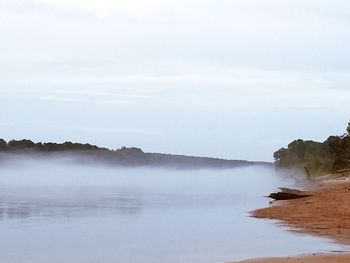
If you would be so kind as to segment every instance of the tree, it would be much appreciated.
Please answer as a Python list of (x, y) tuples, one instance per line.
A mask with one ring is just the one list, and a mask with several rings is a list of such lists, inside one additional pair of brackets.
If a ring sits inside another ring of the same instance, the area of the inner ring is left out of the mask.
[(350, 121), (348, 122), (347, 131), (348, 135), (350, 135)]
[(17, 150), (33, 148), (36, 145), (30, 140), (24, 139), (22, 140), (11, 140), (7, 145), (9, 149), (13, 150)]
[(7, 144), (5, 140), (1, 139), (0, 140), (0, 151), (5, 151), (7, 147)]

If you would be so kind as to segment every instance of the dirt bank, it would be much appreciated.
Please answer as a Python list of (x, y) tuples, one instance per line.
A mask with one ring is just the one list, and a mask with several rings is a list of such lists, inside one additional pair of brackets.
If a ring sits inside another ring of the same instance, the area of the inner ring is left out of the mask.
[(270, 207), (257, 210), (253, 212), (252, 216), (259, 218), (280, 219), (282, 223), (287, 224), (299, 231), (310, 233), (316, 235), (324, 236), (332, 238), (346, 244), (350, 244), (350, 182), (329, 182), (327, 183), (319, 184), (316, 189), (310, 192), (312, 196), (301, 199), (290, 200), (288, 201), (277, 201)]
[(242, 261), (239, 263), (349, 263), (350, 261), (350, 254), (344, 255), (337, 253), (337, 254), (331, 255), (321, 254), (296, 257), (278, 258), (266, 258), (250, 260)]
[[(252, 213), (254, 217), (280, 220), (281, 224), (287, 225), (296, 231), (302, 232), (325, 237), (331, 238), (341, 243), (350, 245), (350, 181), (346, 178), (342, 180), (326, 181), (315, 185), (312, 190), (308, 191), (312, 196), (304, 198), (285, 201), (275, 201), (270, 207), (257, 210)], [(350, 254), (342, 253), (333, 253), (328, 255), (324, 254), (315, 255), (317, 254), (299, 257), (275, 258), (270, 258), (241, 261), (245, 263), (263, 263), (267, 262), (276, 263), (299, 263), (303, 262), (308, 263), (335, 263), (350, 262)]]

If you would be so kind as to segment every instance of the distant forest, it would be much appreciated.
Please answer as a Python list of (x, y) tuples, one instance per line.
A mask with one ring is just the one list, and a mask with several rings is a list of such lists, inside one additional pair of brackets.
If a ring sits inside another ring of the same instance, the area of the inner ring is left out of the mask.
[(347, 133), (340, 136), (329, 136), (328, 139), (323, 142), (317, 142), (309, 140), (305, 141), (301, 139), (296, 140), (290, 143), (287, 148), (282, 148), (274, 153), (275, 165), (278, 168), (282, 168), (302, 170), (307, 170), (312, 175), (320, 175), (330, 173), (340, 172), (344, 170), (350, 169), (350, 120), (347, 127)]
[(78, 143), (66, 142), (60, 144), (51, 142), (45, 143), (40, 142), (36, 143), (30, 140), (25, 139), (21, 140), (11, 140), (8, 142), (0, 138), (0, 158), (3, 156), (15, 156), (19, 155), (24, 156), (53, 157), (60, 155), (72, 156), (80, 162), (87, 163), (97, 162), (114, 165), (127, 166), (154, 166), (159, 167), (184, 168), (188, 169), (195, 168), (232, 168), (245, 166), (258, 165), (270, 166), (272, 163), (262, 162), (253, 162), (242, 160), (229, 160), (216, 158), (200, 157), (154, 153), (145, 153), (142, 149), (134, 147), (123, 147), (119, 149), (113, 150), (106, 148), (102, 148), (95, 145)]
[(4, 139), (0, 139), (0, 151), (7, 151), (11, 152), (20, 151), (41, 151), (45, 152), (45, 151), (49, 152), (58, 151), (84, 151), (105, 150), (109, 150), (105, 148), (100, 148), (96, 145), (86, 144), (67, 142), (61, 144), (49, 142), (50, 143), (34, 143), (33, 141), (25, 139), (21, 140), (12, 140), (7, 143)]

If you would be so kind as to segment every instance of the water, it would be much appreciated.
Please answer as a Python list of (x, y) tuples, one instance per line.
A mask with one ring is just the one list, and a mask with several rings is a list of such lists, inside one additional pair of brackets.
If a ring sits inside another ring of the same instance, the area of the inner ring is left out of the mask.
[(261, 256), (283, 256), (304, 253), (338, 250), (346, 248), (328, 240), (290, 232), (276, 226), (273, 221), (255, 219), (248, 216), (248, 212), (256, 208), (268, 205), (268, 200), (262, 196), (280, 186), (292, 186), (294, 181), (283, 179), (270, 168), (255, 167), (223, 170), (174, 170), (143, 168), (130, 169), (92, 165), (87, 167), (61, 161), (30, 161), (16, 163), (5, 163), (0, 170), (0, 262), (14, 263), (69, 262), (76, 263), (117, 262), (124, 263), (147, 262), (157, 263), (200, 262), (222, 262)]

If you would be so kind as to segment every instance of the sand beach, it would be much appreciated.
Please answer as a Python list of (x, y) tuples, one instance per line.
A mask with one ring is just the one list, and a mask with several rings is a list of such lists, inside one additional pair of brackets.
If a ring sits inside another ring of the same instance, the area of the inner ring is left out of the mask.
[[(259, 209), (252, 212), (252, 216), (257, 218), (278, 220), (279, 224), (290, 227), (292, 231), (301, 232), (319, 236), (327, 237), (343, 244), (350, 245), (350, 175), (343, 175), (331, 180), (324, 180), (314, 183), (307, 192), (312, 195), (306, 198), (284, 201), (273, 201), (270, 207)], [(321, 263), (350, 262), (350, 255), (349, 251), (335, 251), (330, 254), (320, 254), (302, 255), (294, 257), (278, 258), (265, 258), (240, 261), (246, 263), (263, 263), (267, 262), (276, 263), (290, 263), (294, 262), (303, 263)]]

